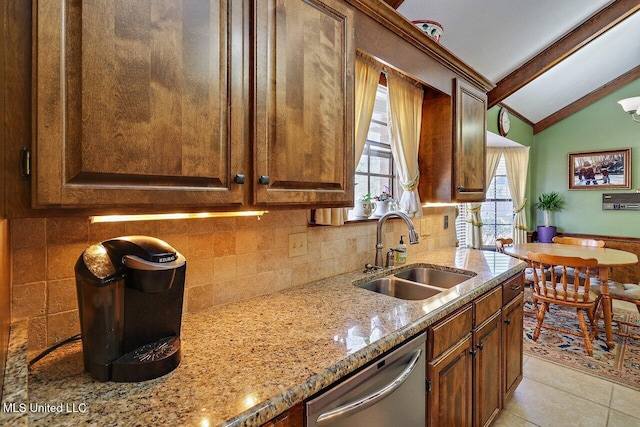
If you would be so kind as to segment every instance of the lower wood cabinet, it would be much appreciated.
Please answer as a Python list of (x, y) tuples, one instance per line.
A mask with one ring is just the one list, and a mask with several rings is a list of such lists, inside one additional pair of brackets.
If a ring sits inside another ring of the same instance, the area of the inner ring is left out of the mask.
[(470, 427), (472, 412), (472, 382), (473, 360), (471, 353), (472, 347), (472, 337), (470, 332), (441, 357), (427, 363), (428, 392), (427, 397), (427, 420), (426, 425), (430, 427), (447, 426)]
[(487, 426), (491, 424), (522, 379), (523, 310), (522, 275), (518, 275), (476, 299), (471, 303), (429, 327), (427, 361), (427, 427), (448, 426)]
[(304, 404), (300, 403), (284, 412), (273, 419), (262, 425), (262, 427), (303, 427), (305, 422), (304, 419)]
[(520, 383), (523, 377), (523, 310), (524, 298), (522, 292), (504, 307), (502, 312), (503, 330), (502, 337), (503, 359), (502, 357), (503, 365), (502, 369), (503, 373), (502, 408), (511, 396), (516, 388)]
[[(488, 427), (495, 419), (522, 379), (523, 339), (523, 274), (518, 274), (429, 327), (427, 332), (426, 401), (427, 414), (426, 427), (454, 426), (459, 427)], [(304, 404), (299, 404), (266, 423), (262, 427), (304, 427)]]
[(490, 319), (474, 330), (474, 388), (473, 392), (474, 408), (474, 426), (485, 426), (490, 424), (499, 413), (502, 403), (502, 385), (500, 371), (501, 371), (502, 319), (499, 309)]

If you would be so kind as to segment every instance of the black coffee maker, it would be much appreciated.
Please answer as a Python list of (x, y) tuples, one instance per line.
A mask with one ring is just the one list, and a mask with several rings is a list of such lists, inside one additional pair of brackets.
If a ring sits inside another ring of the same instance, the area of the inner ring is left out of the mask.
[(156, 238), (145, 236), (126, 236), (104, 241), (87, 248), (78, 259), (75, 268), (85, 371), (89, 372), (93, 378), (101, 381), (134, 382), (157, 378), (175, 369), (180, 364), (180, 333), (186, 266), (185, 258), (165, 242)]

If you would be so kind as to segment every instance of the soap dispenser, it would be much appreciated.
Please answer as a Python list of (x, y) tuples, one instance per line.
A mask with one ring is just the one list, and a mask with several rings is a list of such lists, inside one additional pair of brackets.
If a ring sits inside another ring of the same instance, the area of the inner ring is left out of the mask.
[(404, 235), (401, 235), (400, 241), (397, 247), (396, 246), (395, 256), (395, 260), (397, 264), (402, 264), (406, 263), (407, 251), (407, 247), (405, 243), (404, 242)]

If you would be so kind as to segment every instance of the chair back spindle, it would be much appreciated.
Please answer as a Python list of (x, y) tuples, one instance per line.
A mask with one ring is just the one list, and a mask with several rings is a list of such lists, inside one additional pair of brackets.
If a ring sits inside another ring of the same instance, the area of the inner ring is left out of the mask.
[[(548, 325), (544, 327), (580, 336), (584, 339), (586, 349), (589, 355), (593, 355), (593, 349), (591, 341), (597, 334), (597, 325), (594, 318), (595, 305), (598, 297), (591, 289), (591, 278), (598, 263), (597, 259), (592, 258), (586, 259), (575, 257), (562, 256), (540, 253), (527, 252), (527, 257), (533, 267), (533, 289), (532, 298), (535, 304), (541, 303), (537, 311), (538, 322), (532, 339), (537, 340), (546, 314), (549, 308), (549, 304), (553, 304), (576, 308), (581, 331), (580, 333)], [(583, 309), (587, 313), (590, 325), (591, 332), (589, 332), (584, 318)], [(570, 274), (569, 271), (580, 271), (581, 274)], [(545, 271), (555, 271), (549, 276)]]

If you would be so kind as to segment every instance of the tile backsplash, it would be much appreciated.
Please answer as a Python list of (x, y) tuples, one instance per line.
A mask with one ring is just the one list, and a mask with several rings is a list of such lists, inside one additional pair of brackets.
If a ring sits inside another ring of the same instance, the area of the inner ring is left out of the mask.
[[(268, 212), (259, 219), (255, 217), (221, 218), (91, 224), (87, 218), (37, 218), (10, 220), (12, 281), (11, 292), (11, 321), (29, 319), (29, 349), (34, 350), (45, 348), (79, 332), (74, 266), (82, 251), (91, 244), (115, 237), (127, 235), (149, 235), (163, 239), (187, 258), (187, 270), (184, 311), (191, 312), (261, 295), (362, 268), (366, 262), (373, 262), (375, 252), (376, 222), (353, 223), (342, 227), (308, 226), (308, 210), (291, 210)], [(414, 220), (414, 225), (421, 235), (421, 244), (408, 246), (408, 254), (455, 246), (455, 207), (425, 208), (423, 220)], [(408, 234), (404, 222), (397, 220), (385, 223), (385, 248), (397, 245), (401, 234)], [(289, 234), (307, 233), (307, 254), (289, 258)], [(449, 229), (442, 228), (444, 214), (449, 216)]]

